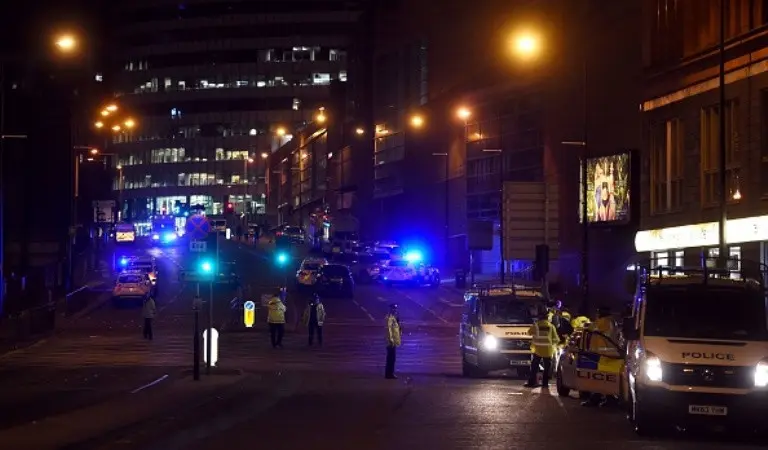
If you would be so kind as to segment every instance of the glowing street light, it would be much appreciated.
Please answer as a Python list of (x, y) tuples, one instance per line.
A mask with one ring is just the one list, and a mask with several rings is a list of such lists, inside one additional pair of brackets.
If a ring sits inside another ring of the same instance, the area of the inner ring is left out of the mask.
[(65, 53), (69, 53), (75, 50), (77, 46), (77, 41), (73, 35), (65, 34), (60, 36), (55, 40), (55, 44), (57, 48), (61, 51)]
[(117, 165), (116, 168), (119, 172), (120, 171), (123, 169), (123, 166), (121, 165)]
[(248, 158), (247, 161), (249, 163), (253, 163), (254, 161), (254, 159), (252, 158)]
[(135, 126), (135, 122), (134, 120), (129, 118), (124, 123), (125, 127), (129, 129), (134, 128)]
[(276, 131), (277, 136), (281, 136), (279, 137), (285, 136), (286, 132), (286, 129), (283, 127), (278, 127)]
[(102, 121), (98, 121), (93, 125), (97, 128), (100, 129), (104, 127), (104, 123)]
[(536, 56), (541, 51), (540, 41), (538, 37), (530, 33), (524, 33), (515, 37), (513, 47), (514, 45), (514, 50), (517, 55), (528, 58)]
[(90, 153), (93, 155), (95, 155), (99, 153), (99, 150), (96, 148), (92, 148), (91, 150), (90, 148)]
[(418, 115), (414, 115), (411, 119), (411, 125), (416, 128), (421, 128), (424, 124), (424, 119), (422, 116)]
[(101, 116), (107, 117), (110, 113), (109, 111), (105, 109), (100, 112)]
[(264, 153), (261, 153), (261, 158), (263, 159), (267, 159), (269, 156), (270, 155), (266, 152), (262, 152)]
[(358, 135), (362, 135), (366, 132), (365, 131), (362, 127), (358, 127), (357, 129), (356, 127), (355, 133)]
[(464, 107), (460, 107), (457, 111), (457, 115), (460, 119), (465, 120), (467, 120), (471, 115), (471, 111), (468, 109)]
[(122, 129), (120, 125), (114, 125), (112, 128), (112, 129), (114, 132), (118, 132)]
[(117, 111), (118, 108), (117, 105), (113, 104), (110, 104), (104, 109), (109, 112), (113, 112)]

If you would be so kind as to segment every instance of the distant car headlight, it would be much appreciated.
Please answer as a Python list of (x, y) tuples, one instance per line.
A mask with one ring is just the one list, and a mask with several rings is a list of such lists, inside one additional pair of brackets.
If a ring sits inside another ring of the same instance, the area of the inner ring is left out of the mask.
[(768, 387), (768, 360), (763, 360), (758, 363), (756, 367), (755, 376), (755, 387)]
[(160, 235), (158, 234), (153, 234), (152, 236), (152, 240), (158, 240), (160, 239)]
[(644, 361), (645, 372), (648, 379), (653, 382), (658, 382), (662, 381), (663, 372), (662, 367), (661, 360), (657, 357), (649, 353), (646, 353), (645, 363)]
[(486, 335), (483, 340), (483, 348), (486, 350), (496, 350), (498, 347), (498, 339), (494, 336), (490, 335)]

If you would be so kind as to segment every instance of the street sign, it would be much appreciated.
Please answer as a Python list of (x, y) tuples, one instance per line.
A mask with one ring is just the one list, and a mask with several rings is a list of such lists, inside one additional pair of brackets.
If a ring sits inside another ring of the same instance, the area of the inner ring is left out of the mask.
[(188, 218), (186, 222), (186, 232), (192, 239), (197, 240), (201, 240), (205, 239), (210, 232), (210, 224), (208, 220), (205, 216), (199, 215), (195, 215)]
[(210, 366), (215, 367), (218, 360), (218, 339), (219, 335), (218, 331), (214, 328), (215, 329), (208, 329), (203, 332), (203, 344), (204, 351), (203, 358), (204, 362), (208, 363), (208, 344), (207, 340), (210, 333), (211, 343), (210, 341), (211, 355)]
[(190, 240), (189, 245), (190, 252), (201, 253), (205, 253), (207, 249), (207, 245), (206, 241), (191, 241)]
[(248, 328), (253, 327), (255, 320), (255, 303), (252, 301), (246, 301), (244, 304), (244, 325)]

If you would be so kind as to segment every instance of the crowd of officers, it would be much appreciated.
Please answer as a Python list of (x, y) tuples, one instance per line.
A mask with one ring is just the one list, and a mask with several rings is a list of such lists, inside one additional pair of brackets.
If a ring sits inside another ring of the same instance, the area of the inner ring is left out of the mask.
[[(598, 352), (610, 347), (603, 335), (615, 342), (619, 342), (619, 329), (608, 307), (601, 307), (597, 309), (596, 318), (592, 320), (584, 314), (573, 317), (569, 311), (563, 307), (562, 302), (558, 301), (540, 310), (536, 321), (529, 331), (532, 337), (532, 342), (531, 346), (532, 356), (529, 379), (525, 386), (531, 388), (540, 387), (548, 390), (553, 359), (560, 348), (564, 348), (568, 345), (571, 335), (578, 330), (586, 330), (598, 332), (589, 342), (589, 350)], [(588, 407), (612, 405), (616, 399), (603, 397), (599, 395), (581, 391), (582, 406)], [(541, 369), (542, 375), (542, 380), (540, 385), (537, 378)]]

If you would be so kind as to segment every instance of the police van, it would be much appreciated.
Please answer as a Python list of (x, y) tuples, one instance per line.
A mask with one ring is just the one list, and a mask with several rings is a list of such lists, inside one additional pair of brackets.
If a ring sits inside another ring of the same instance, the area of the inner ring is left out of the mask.
[(518, 376), (527, 376), (530, 370), (531, 352), (531, 336), (528, 331), (535, 321), (536, 313), (546, 304), (540, 288), (534, 288), (521, 285), (489, 285), (468, 290), (465, 294), (465, 307), (460, 326), (460, 348), (463, 376), (486, 376), (487, 372), (514, 369)]
[(631, 317), (624, 320), (623, 333), (628, 346), (622, 396), (628, 405), (628, 416), (637, 432), (652, 433), (664, 425), (702, 424), (727, 427), (731, 425), (755, 429), (761, 426), (768, 412), (768, 328), (766, 322), (765, 266), (759, 263), (731, 260), (726, 264), (706, 260), (702, 267), (640, 267), (637, 276), (637, 288)]

